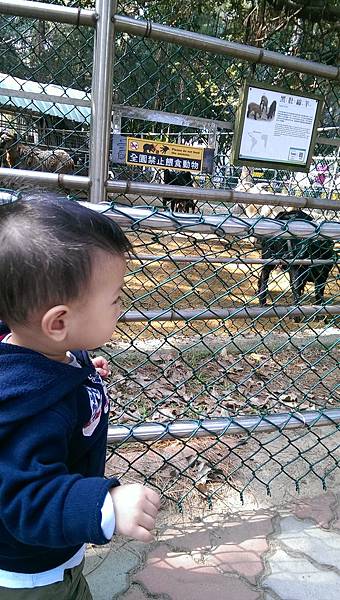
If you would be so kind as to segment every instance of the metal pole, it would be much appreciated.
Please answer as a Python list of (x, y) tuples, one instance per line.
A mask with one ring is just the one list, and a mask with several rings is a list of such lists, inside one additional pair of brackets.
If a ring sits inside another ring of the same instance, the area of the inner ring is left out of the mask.
[(121, 226), (130, 228), (133, 224), (135, 230), (139, 228), (144, 229), (168, 231), (179, 231), (183, 234), (194, 233), (210, 234), (222, 237), (231, 236), (241, 237), (250, 236), (266, 237), (279, 236), (283, 238), (289, 238), (293, 235), (300, 238), (311, 238), (316, 239), (320, 237), (332, 239), (336, 241), (340, 240), (340, 222), (324, 220), (318, 223), (301, 219), (297, 219), (289, 221), (280, 221), (276, 219), (259, 217), (255, 218), (246, 218), (233, 216), (228, 213), (216, 215), (189, 215), (181, 213), (170, 213), (156, 210), (149, 207), (129, 207), (121, 205), (111, 205), (107, 203), (96, 205), (84, 202), (84, 205), (98, 211), (103, 212)]
[(250, 319), (265, 317), (266, 319), (271, 318), (298, 317), (319, 316), (323, 315), (334, 316), (340, 314), (340, 305), (323, 305), (279, 306), (269, 305), (265, 307), (248, 306), (247, 308), (240, 307), (240, 308), (233, 307), (224, 309), (218, 308), (209, 310), (204, 308), (196, 310), (190, 309), (169, 309), (147, 310), (143, 311), (135, 310), (128, 311), (120, 317), (120, 322), (145, 322), (160, 321), (165, 322), (203, 320)]
[(107, 192), (114, 194), (121, 194), (125, 195), (134, 194), (138, 196), (157, 196), (167, 198), (178, 198), (183, 199), (188, 198), (198, 200), (204, 202), (220, 202), (254, 204), (278, 206), (285, 208), (290, 206), (300, 208), (316, 208), (340, 211), (340, 205), (339, 201), (307, 197), (303, 196), (297, 197), (286, 195), (237, 192), (233, 190), (208, 189), (151, 183), (117, 180), (111, 180), (106, 183)]
[(329, 79), (340, 79), (340, 68), (326, 65), (291, 56), (284, 55), (279, 53), (260, 48), (227, 41), (202, 34), (175, 28), (148, 21), (144, 21), (124, 16), (116, 15), (115, 20), (116, 30), (145, 38), (146, 37), (188, 47), (194, 48), (213, 53), (232, 56), (248, 62), (271, 65), (302, 73), (306, 73)]
[[(91, 104), (90, 100), (82, 99), (78, 99), (73, 96), (64, 97), (60, 96), (56, 96), (42, 92), (32, 92), (19, 90), (12, 87), (2, 87), (0, 90), (0, 96), (6, 96), (18, 98), (22, 98), (35, 100), (39, 100), (45, 102), (64, 104), (73, 106), (86, 107), (90, 108)], [(44, 85), (40, 84), (41, 90), (44, 90)]]
[[(285, 196), (269, 194), (252, 194), (227, 190), (202, 189), (196, 188), (135, 182), (120, 180), (106, 182), (106, 190), (111, 193), (126, 195), (133, 194), (141, 196), (157, 195), (161, 197), (190, 198), (204, 202), (269, 205), (276, 206), (328, 210), (340, 212), (340, 203), (336, 200), (329, 200), (318, 198)], [(2, 168), (0, 170), (0, 177), (6, 180), (15, 178), (43, 184), (55, 184), (65, 188), (80, 189), (89, 189), (89, 177), (58, 174), (20, 169)], [(248, 220), (239, 217), (244, 223)], [(193, 224), (196, 217), (192, 216)], [(171, 220), (178, 219), (178, 215)], [(186, 215), (186, 222), (190, 217)], [(159, 214), (167, 215), (163, 212)]]
[(0, 14), (6, 14), (56, 22), (74, 25), (85, 25), (94, 27), (96, 20), (96, 13), (92, 10), (63, 6), (35, 1), (25, 0), (0, 0)]
[(105, 184), (108, 177), (108, 163), (111, 126), (112, 94), (113, 83), (112, 78), (114, 42), (114, 13), (116, 6), (116, 0), (96, 0), (97, 25), (95, 35), (91, 100), (92, 110), (90, 140), (90, 164), (89, 168), (90, 186), (90, 202), (98, 203), (104, 200), (106, 195)]
[[(337, 151), (337, 155), (335, 160), (333, 171), (329, 185), (328, 198), (332, 200), (333, 190), (334, 192), (334, 187), (338, 173), (338, 168), (340, 156), (340, 145)], [(335, 191), (337, 191), (337, 188), (335, 188)]]
[[(132, 35), (165, 41), (183, 46), (195, 48), (208, 52), (232, 56), (253, 63), (258, 63), (271, 65), (302, 73), (306, 73), (328, 79), (340, 79), (340, 68), (310, 61), (251, 46), (244, 45), (197, 33), (119, 15), (115, 15), (115, 25), (117, 30)], [(28, 17), (77, 25), (95, 26), (96, 15), (94, 11), (25, 0), (0, 0), (0, 13)]]
[[(287, 261), (278, 259), (259, 259), (261, 258), (240, 259), (220, 257), (213, 257), (188, 255), (184, 256), (180, 255), (160, 255), (134, 254), (129, 257), (130, 261), (148, 262), (147, 267), (150, 263), (157, 262), (184, 263), (201, 264), (207, 263), (212, 264), (248, 265), (251, 266), (255, 264), (258, 265), (273, 265), (288, 266)], [(339, 261), (322, 259), (317, 260), (305, 259), (296, 259), (289, 262), (295, 265), (311, 265), (336, 264), (340, 263)]]
[(89, 177), (83, 176), (53, 173), (7, 168), (0, 168), (0, 178), (4, 180), (9, 179), (9, 185), (14, 178), (17, 183), (22, 179), (22, 184), (28, 183), (36, 183), (42, 185), (53, 185), (68, 189), (88, 189), (90, 181)]
[(119, 425), (108, 427), (108, 444), (147, 441), (158, 441), (172, 439), (180, 439), (192, 437), (227, 436), (238, 434), (250, 434), (294, 429), (299, 428), (307, 428), (325, 426), (333, 426), (340, 423), (340, 409), (331, 409), (320, 411), (306, 411), (302, 412), (274, 414), (266, 416), (246, 416), (197, 420), (183, 420), (167, 423), (148, 423), (133, 425)]

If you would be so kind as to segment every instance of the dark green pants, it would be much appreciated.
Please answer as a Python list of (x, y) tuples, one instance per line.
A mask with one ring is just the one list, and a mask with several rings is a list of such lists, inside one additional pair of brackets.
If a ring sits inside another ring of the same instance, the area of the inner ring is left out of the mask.
[(0, 600), (88, 600), (93, 600), (88, 586), (82, 572), (83, 570), (84, 560), (80, 565), (71, 569), (65, 570), (64, 581), (45, 586), (33, 588), (12, 589), (8, 588), (0, 587)]

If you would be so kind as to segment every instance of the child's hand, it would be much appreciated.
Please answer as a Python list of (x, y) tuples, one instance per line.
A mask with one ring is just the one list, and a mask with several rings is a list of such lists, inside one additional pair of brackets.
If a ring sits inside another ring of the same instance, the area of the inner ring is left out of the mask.
[(103, 357), (102, 356), (98, 356), (92, 359), (91, 360), (91, 361), (96, 370), (101, 377), (105, 379), (110, 375), (109, 364), (107, 360)]
[(154, 537), (151, 532), (154, 529), (156, 517), (160, 506), (160, 497), (155, 491), (140, 484), (125, 484), (111, 489), (110, 492), (113, 503), (116, 523), (115, 532), (135, 539), (144, 542), (152, 541)]

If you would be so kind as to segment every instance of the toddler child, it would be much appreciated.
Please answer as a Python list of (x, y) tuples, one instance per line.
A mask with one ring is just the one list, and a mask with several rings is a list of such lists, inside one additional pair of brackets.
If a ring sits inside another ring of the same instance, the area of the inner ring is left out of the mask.
[(90, 360), (86, 350), (97, 348), (110, 339), (120, 312), (120, 298), (126, 266), (124, 254), (131, 249), (129, 241), (117, 224), (104, 215), (82, 206), (76, 202), (51, 195), (30, 194), (13, 203), (0, 206), (0, 317), (2, 324), (2, 339), (0, 343), (0, 600), (49, 600), (89, 600), (91, 595), (82, 571), (86, 543), (105, 544), (116, 533), (147, 542), (151, 540), (160, 499), (156, 492), (139, 484), (119, 485), (117, 478), (104, 479), (109, 403), (101, 378), (108, 375), (107, 361), (100, 357)]

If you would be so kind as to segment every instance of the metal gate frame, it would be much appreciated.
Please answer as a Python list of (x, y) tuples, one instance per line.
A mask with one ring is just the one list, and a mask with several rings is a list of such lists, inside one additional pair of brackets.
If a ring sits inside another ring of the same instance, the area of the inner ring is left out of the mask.
[[(255, 64), (263, 64), (285, 68), (291, 71), (310, 74), (328, 79), (340, 81), (340, 67), (331, 66), (255, 47), (227, 41), (210, 36), (115, 14), (116, 0), (96, 0), (96, 5), (94, 10), (56, 5), (26, 0), (0, 0), (0, 13), (80, 26), (94, 27), (95, 33), (91, 104), (90, 163), (89, 177), (40, 173), (17, 169), (18, 178), (24, 177), (29, 181), (41, 183), (58, 183), (66, 188), (89, 190), (90, 202), (97, 203), (105, 199), (107, 192), (152, 195), (162, 192), (163, 197), (185, 197), (185, 191), (195, 199), (207, 199), (235, 202), (279, 205), (277, 196), (267, 195), (265, 201), (259, 193), (250, 195), (229, 191), (209, 190), (209, 199), (206, 190), (189, 190), (158, 184), (136, 183), (121, 181), (108, 181), (108, 163), (112, 108), (112, 76), (114, 60), (114, 47), (115, 31), (198, 49), (218, 54), (231, 56)], [(302, 197), (281, 196), (280, 203), (286, 206), (318, 208), (340, 211), (339, 203), (336, 201)], [(5, 178), (10, 176), (9, 170), (1, 167), (0, 176)], [(137, 112), (141, 110), (130, 107)], [(217, 123), (211, 119), (212, 125)], [(79, 104), (74, 100), (74, 105)]]

